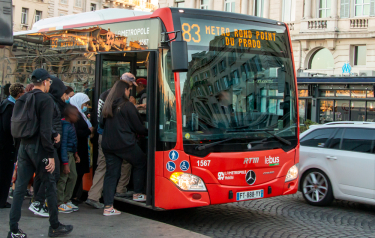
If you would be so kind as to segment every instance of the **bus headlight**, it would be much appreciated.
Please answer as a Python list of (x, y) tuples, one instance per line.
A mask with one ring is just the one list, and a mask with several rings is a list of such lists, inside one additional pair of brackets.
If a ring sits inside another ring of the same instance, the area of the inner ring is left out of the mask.
[(298, 167), (295, 165), (293, 165), (289, 170), (286, 176), (285, 182), (286, 182), (296, 179), (298, 176)]
[(204, 183), (202, 179), (195, 175), (181, 172), (175, 172), (170, 176), (170, 180), (176, 184), (180, 189), (185, 190), (204, 191), (206, 191), (206, 188)]

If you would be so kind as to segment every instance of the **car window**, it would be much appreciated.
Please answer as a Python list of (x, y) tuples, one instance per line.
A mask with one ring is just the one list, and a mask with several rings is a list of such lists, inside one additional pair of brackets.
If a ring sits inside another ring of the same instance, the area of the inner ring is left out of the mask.
[(328, 148), (336, 149), (340, 149), (340, 144), (342, 136), (344, 129), (342, 128), (343, 129), (339, 129), (335, 134), (331, 140), (329, 144)]
[(373, 140), (374, 138), (375, 130), (363, 128), (347, 128), (344, 133), (342, 145), (342, 149), (345, 150), (360, 152), (371, 153)]
[(300, 143), (302, 146), (319, 147), (324, 147), (327, 141), (330, 136), (336, 129), (337, 128), (323, 128), (325, 129), (321, 129), (315, 130), (308, 134), (302, 138)]

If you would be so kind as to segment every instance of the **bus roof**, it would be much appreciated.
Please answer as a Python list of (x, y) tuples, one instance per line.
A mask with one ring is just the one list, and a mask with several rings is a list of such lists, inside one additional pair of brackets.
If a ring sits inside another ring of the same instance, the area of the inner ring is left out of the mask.
[(22, 35), (26, 34), (35, 33), (43, 29), (54, 28), (57, 30), (63, 29), (65, 26), (95, 22), (132, 17), (147, 15), (151, 15), (153, 12), (148, 12), (131, 10), (112, 8), (106, 9), (88, 12), (78, 14), (49, 18), (43, 19), (39, 21), (34, 24), (31, 30), (27, 31), (14, 32), (14, 35)]
[(157, 17), (168, 9), (170, 13), (179, 14), (186, 14), (212, 16), (218, 16), (224, 18), (231, 18), (241, 20), (247, 20), (271, 24), (280, 24), (280, 22), (274, 20), (242, 14), (210, 10), (206, 10), (186, 8), (160, 8), (153, 12), (149, 12), (130, 10), (113, 8), (100, 10), (58, 17), (43, 19), (34, 24), (31, 30), (27, 31), (13, 32), (15, 36), (47, 31), (66, 29), (106, 23), (112, 23), (124, 20), (125, 22), (129, 17), (129, 20), (134, 20)]

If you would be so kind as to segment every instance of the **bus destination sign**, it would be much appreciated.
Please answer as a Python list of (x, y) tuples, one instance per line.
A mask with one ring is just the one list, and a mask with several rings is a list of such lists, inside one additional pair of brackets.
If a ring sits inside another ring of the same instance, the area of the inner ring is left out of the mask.
[(69, 35), (63, 34), (59, 36), (54, 36), (50, 38), (51, 45), (51, 49), (57, 50), (68, 49), (78, 49), (87, 48), (88, 46), (88, 41), (89, 39), (87, 35), (86, 36), (78, 35)]
[(230, 46), (234, 48), (249, 48), (260, 49), (265, 47), (268, 48), (270, 43), (278, 41), (277, 33), (284, 33), (284, 31), (280, 32), (280, 28), (275, 28), (271, 25), (265, 29), (258, 25), (249, 25), (209, 20), (186, 18), (181, 18), (182, 35), (184, 40), (190, 45), (212, 46), (220, 42), (221, 45)]

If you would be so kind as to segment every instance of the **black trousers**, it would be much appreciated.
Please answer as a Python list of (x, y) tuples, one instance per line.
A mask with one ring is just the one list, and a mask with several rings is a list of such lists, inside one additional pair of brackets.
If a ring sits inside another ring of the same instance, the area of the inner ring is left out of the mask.
[(146, 170), (147, 160), (146, 154), (142, 151), (138, 145), (135, 146), (124, 151), (118, 152), (103, 151), (105, 156), (106, 162), (106, 171), (104, 181), (104, 186), (103, 192), (105, 205), (113, 205), (115, 190), (116, 190), (117, 182), (121, 174), (121, 166), (124, 159), (132, 165), (132, 170), (134, 186), (134, 193), (142, 193), (145, 183)]
[[(13, 195), (13, 202), (10, 213), (10, 230), (13, 232), (18, 232), (18, 223), (21, 217), (21, 210), (28, 183), (34, 173), (41, 178), (42, 182), (46, 189), (46, 193), (47, 201), (49, 209), (49, 221), (51, 226), (56, 229), (59, 225), (58, 216), (58, 212), (56, 188), (56, 183), (54, 174), (48, 173), (45, 168), (46, 165), (41, 161), (45, 158), (49, 159), (48, 158), (47, 154), (43, 149), (40, 143), (36, 145), (31, 144), (25, 145), (21, 142), (18, 155), (18, 166), (17, 177), (14, 194)], [(39, 146), (37, 154), (35, 153), (36, 149), (36, 146)]]
[(14, 152), (13, 152), (9, 150), (2, 149), (1, 151), (0, 149), (0, 208), (4, 207), (7, 201), (8, 196), (11, 182), (13, 173), (14, 163)]
[[(39, 201), (41, 205), (42, 204), (43, 204), (46, 198), (46, 188), (44, 184), (42, 182), (42, 177), (37, 175), (36, 175), (34, 179), (34, 185), (33, 183), (34, 193), (34, 201)], [(55, 170), (54, 172), (55, 180), (56, 184), (59, 180), (60, 176), (60, 161), (58, 155), (57, 150), (56, 148), (54, 153), (55, 163)]]

